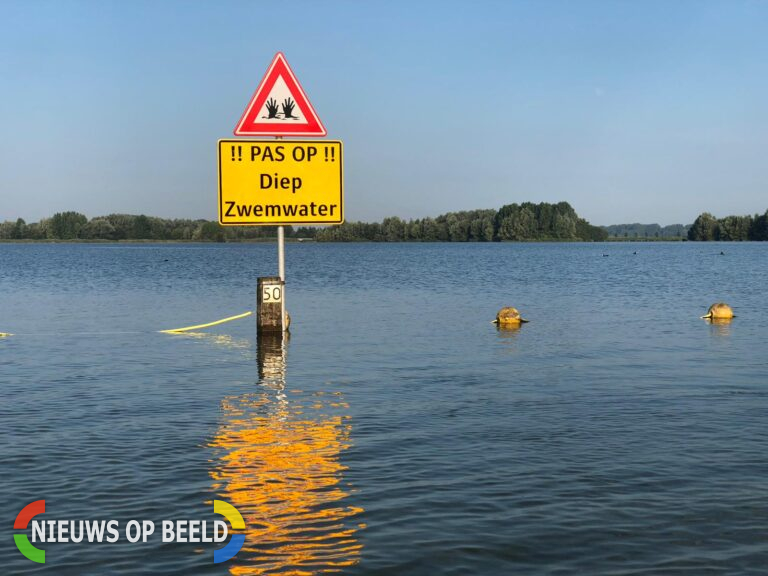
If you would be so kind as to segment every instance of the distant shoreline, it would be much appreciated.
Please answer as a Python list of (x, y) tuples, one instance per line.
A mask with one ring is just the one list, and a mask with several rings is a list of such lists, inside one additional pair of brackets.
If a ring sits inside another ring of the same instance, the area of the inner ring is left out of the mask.
[[(312, 238), (285, 238), (286, 243), (343, 244), (491, 244), (522, 244), (545, 243), (549, 244), (560, 243), (576, 244), (581, 243), (589, 244), (610, 243), (639, 243), (690, 242), (685, 238), (610, 238), (601, 241), (585, 240), (550, 239), (526, 240), (508, 240), (488, 242), (468, 241), (463, 242), (434, 240), (428, 241), (407, 240), (403, 241), (379, 241), (362, 239), (347, 241), (318, 241)], [(258, 244), (273, 243), (277, 241), (277, 237), (264, 237), (260, 238), (217, 241), (213, 240), (194, 240), (128, 239), (111, 240), (105, 239), (0, 239), (0, 244)], [(743, 241), (747, 242), (758, 242), (756, 241)]]
[[(702, 213), (691, 225), (677, 224), (667, 225), (634, 223), (605, 226), (595, 226), (579, 216), (567, 201), (554, 204), (525, 202), (505, 205), (498, 209), (480, 209), (447, 213), (434, 217), (404, 220), (396, 216), (388, 217), (380, 222), (347, 221), (330, 227), (283, 225), (286, 241), (399, 243), (444, 242), (470, 243), (505, 242), (601, 242), (768, 241), (768, 210), (763, 214), (717, 218), (709, 213)], [(0, 222), (0, 242), (27, 243), (211, 243), (261, 243), (274, 241), (278, 233), (279, 224), (263, 224), (258, 221), (245, 225), (223, 226), (216, 221), (160, 218), (143, 215), (113, 214), (91, 218), (69, 210), (29, 224), (22, 219)]]
[[(277, 237), (266, 237), (260, 238), (221, 241), (211, 240), (185, 240), (173, 239), (169, 240), (159, 239), (119, 239), (115, 240), (105, 239), (0, 239), (0, 244), (212, 244), (223, 243), (242, 244), (267, 243), (276, 241)], [(314, 239), (285, 238), (287, 243), (315, 242)]]

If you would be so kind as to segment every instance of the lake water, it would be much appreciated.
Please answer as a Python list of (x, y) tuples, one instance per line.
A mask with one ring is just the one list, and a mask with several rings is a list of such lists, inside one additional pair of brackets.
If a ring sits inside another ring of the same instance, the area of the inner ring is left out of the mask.
[[(288, 244), (287, 249), (287, 306), (293, 319), (290, 341), (256, 340), (254, 317), (210, 328), (205, 335), (166, 335), (156, 331), (205, 322), (255, 309), (255, 278), (276, 272), (275, 245), (0, 245), (0, 331), (16, 334), (0, 341), (0, 470), (3, 492), (0, 535), (2, 574), (156, 574), (545, 575), (765, 574), (768, 548), (768, 244), (573, 244)], [(211, 501), (223, 499), (239, 509), (247, 523), (245, 548), (229, 562), (213, 565), (214, 544), (162, 543), (158, 532), (145, 543), (45, 543), (46, 565), (29, 562), (14, 546), (12, 524), (21, 507), (45, 498), (47, 519), (146, 519), (217, 519)], [(517, 331), (500, 331), (489, 322), (504, 305), (516, 306), (530, 322)], [(698, 318), (719, 299), (731, 303), (737, 316), (731, 324), (712, 325)]]

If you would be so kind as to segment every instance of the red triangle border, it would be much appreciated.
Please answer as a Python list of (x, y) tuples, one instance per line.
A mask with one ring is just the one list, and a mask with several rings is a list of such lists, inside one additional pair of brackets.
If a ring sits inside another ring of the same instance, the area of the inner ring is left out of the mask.
[[(234, 131), (235, 136), (312, 136), (321, 137), (327, 134), (326, 130), (290, 67), (282, 52), (278, 52), (275, 56), (266, 73), (250, 100)], [(279, 77), (282, 77), (299, 109), (303, 111), (307, 121), (302, 123), (289, 123), (283, 124), (258, 122), (258, 115), (265, 103), (267, 98)]]

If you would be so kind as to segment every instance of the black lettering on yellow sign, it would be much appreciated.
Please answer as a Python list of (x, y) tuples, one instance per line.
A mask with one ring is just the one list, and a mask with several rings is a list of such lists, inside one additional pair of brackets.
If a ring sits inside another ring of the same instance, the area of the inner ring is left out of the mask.
[[(308, 147), (295, 146), (291, 153), (292, 158), (297, 162), (310, 161), (319, 153), (319, 149), (323, 150), (324, 161), (329, 162), (336, 162), (336, 148), (329, 146), (306, 146)], [(252, 145), (250, 152), (250, 160), (262, 162), (282, 162), (285, 158), (285, 153), (284, 146), (271, 146), (267, 145), (263, 146)], [(243, 161), (243, 149), (242, 145), (231, 145), (231, 161)]]
[(279, 189), (291, 189), (294, 194), (295, 194), (297, 190), (301, 188), (302, 180), (298, 177), (288, 178), (290, 177), (280, 177), (277, 172), (273, 175), (261, 173), (260, 176), (260, 189), (266, 189), (270, 188)]
[(283, 146), (277, 146), (273, 147), (267, 146), (258, 146), (252, 145), (250, 155), (251, 161), (258, 160), (262, 162), (267, 161), (271, 162), (284, 160)]
[(251, 216), (258, 217), (294, 217), (335, 216), (335, 212), (338, 207), (338, 204), (317, 204), (313, 202), (309, 204), (268, 204), (264, 205), (258, 204), (246, 204), (242, 205), (232, 201), (225, 202), (226, 208), (225, 216), (242, 218)]
[(344, 218), (343, 201), (342, 143), (338, 141), (312, 141), (280, 140), (275, 142), (251, 140), (221, 140), (219, 144), (219, 223), (227, 225), (322, 224), (341, 224)]
[[(322, 150), (324, 161), (329, 162), (336, 162), (335, 148), (330, 146), (321, 146), (310, 145), (306, 146), (293, 146), (291, 153), (292, 159), (298, 162), (311, 162)], [(250, 150), (250, 160), (261, 162), (281, 162), (285, 160), (285, 146), (281, 145), (273, 146), (267, 145), (251, 145)], [(242, 145), (231, 145), (231, 161), (243, 161), (243, 155)]]
[[(291, 156), (296, 162), (311, 162), (322, 150), (324, 161), (329, 162), (336, 162), (336, 147), (328, 146), (318, 146), (310, 145), (308, 146), (296, 146), (292, 147)], [(262, 162), (282, 162), (285, 158), (285, 147), (281, 145), (274, 146), (266, 145), (251, 145), (250, 152), (250, 160)], [(231, 145), (231, 161), (243, 161), (243, 149), (242, 145)]]

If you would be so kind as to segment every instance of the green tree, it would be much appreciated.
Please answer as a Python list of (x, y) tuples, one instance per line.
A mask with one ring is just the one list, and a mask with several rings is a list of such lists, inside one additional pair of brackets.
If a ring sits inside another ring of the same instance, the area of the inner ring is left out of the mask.
[(193, 239), (201, 241), (206, 241), (225, 242), (225, 237), (223, 227), (216, 222), (206, 221), (199, 226), (194, 235)]
[(749, 236), (751, 240), (762, 241), (768, 241), (768, 209), (763, 215), (755, 215), (750, 228)]
[(554, 219), (552, 233), (552, 237), (563, 240), (571, 240), (576, 239), (576, 223), (574, 218), (568, 213), (559, 212), (555, 214)]
[(494, 219), (496, 212), (495, 210), (478, 210), (473, 212), (472, 218), (470, 224), (470, 241), (476, 241), (489, 242), (493, 240), (494, 234)]
[(94, 239), (115, 240), (115, 229), (108, 219), (102, 217), (100, 218), (93, 218), (85, 225), (81, 233), (81, 237), (89, 239)]
[(578, 239), (585, 241), (604, 241), (608, 239), (608, 232), (603, 228), (589, 224), (586, 220), (579, 218), (576, 222), (576, 235)]
[(692, 241), (708, 241), (717, 240), (719, 237), (719, 226), (718, 222), (712, 214), (705, 212), (698, 216), (691, 227), (688, 232), (688, 239)]
[(295, 238), (314, 238), (317, 233), (317, 228), (309, 227), (298, 227), (293, 234)]
[(27, 225), (23, 218), (18, 218), (13, 227), (11, 234), (11, 239), (23, 239), (27, 237)]
[(749, 239), (750, 231), (752, 224), (752, 216), (728, 216), (718, 221), (719, 235), (719, 240), (728, 241), (745, 241)]
[(87, 217), (82, 214), (71, 211), (66, 212), (56, 213), (50, 220), (48, 228), (49, 238), (66, 240), (79, 238), (82, 230), (88, 221)]
[(392, 242), (399, 242), (404, 240), (406, 235), (406, 224), (399, 217), (390, 217), (384, 219), (381, 225), (381, 234), (383, 237), (383, 241)]
[(152, 226), (149, 218), (144, 215), (140, 215), (133, 218), (130, 236), (133, 239), (148, 239), (152, 238)]

